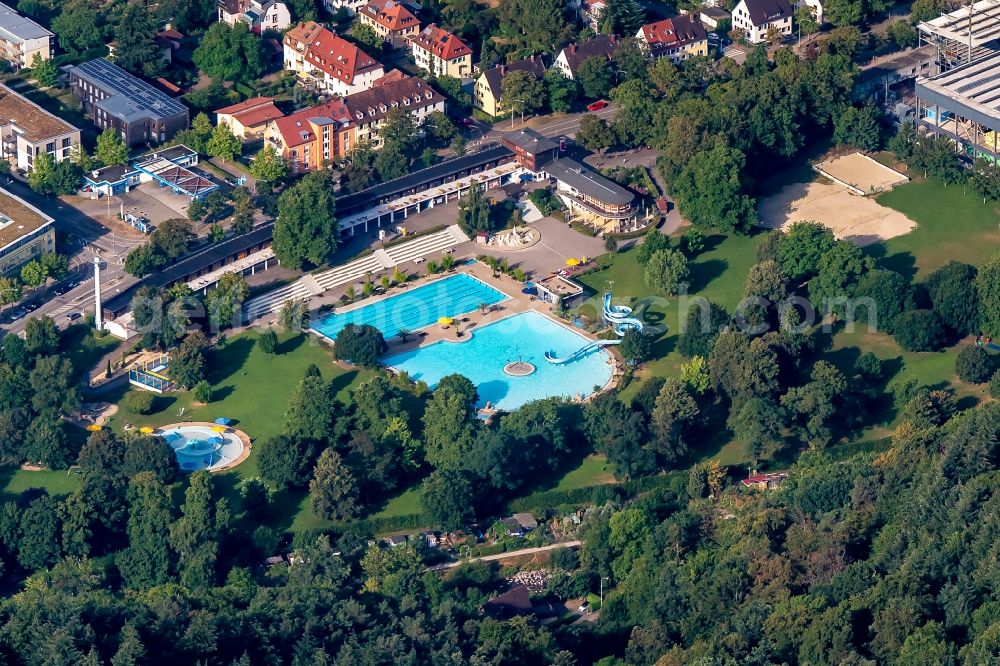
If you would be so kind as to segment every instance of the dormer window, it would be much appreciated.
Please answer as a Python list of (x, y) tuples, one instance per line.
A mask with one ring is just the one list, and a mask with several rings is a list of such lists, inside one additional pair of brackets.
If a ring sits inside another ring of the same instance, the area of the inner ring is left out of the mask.
[(380, 112), (384, 113), (387, 111), (387, 107), (384, 104), (380, 104), (379, 107)]
[(403, 102), (405, 106), (409, 106), (410, 104), (410, 99), (408, 98), (404, 98)]

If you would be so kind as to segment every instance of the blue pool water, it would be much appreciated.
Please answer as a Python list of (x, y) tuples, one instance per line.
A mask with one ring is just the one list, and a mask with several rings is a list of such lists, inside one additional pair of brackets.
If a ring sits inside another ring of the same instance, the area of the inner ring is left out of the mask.
[(184, 471), (193, 471), (218, 467), (232, 463), (243, 452), (243, 442), (233, 433), (217, 433), (206, 427), (198, 426), (180, 426), (162, 431), (158, 433), (172, 448), (177, 458), (180, 469)]
[[(572, 397), (578, 394), (582, 397), (592, 393), (595, 386), (603, 387), (612, 377), (613, 369), (609, 362), (610, 356), (606, 351), (599, 349), (574, 361), (559, 365), (547, 362), (544, 356), (547, 351), (558, 357), (568, 356), (590, 343), (587, 338), (537, 312), (529, 311), (512, 316), (480, 328), (474, 328), (460, 342), (442, 341), (385, 359), (384, 364), (408, 373), (414, 380), (423, 380), (433, 387), (444, 376), (457, 372), (469, 378), (478, 388), (481, 406), (488, 402), (501, 409), (511, 410), (533, 400), (556, 396)], [(535, 365), (535, 373), (525, 377), (511, 377), (502, 372), (508, 362), (520, 360)]]
[(313, 330), (333, 340), (348, 323), (369, 324), (379, 329), (387, 340), (397, 335), (401, 329), (415, 331), (435, 323), (442, 317), (456, 317), (474, 310), (482, 304), (491, 305), (507, 299), (507, 295), (468, 274), (460, 273), (416, 288), (377, 302), (347, 311), (334, 313), (323, 317), (310, 326)]

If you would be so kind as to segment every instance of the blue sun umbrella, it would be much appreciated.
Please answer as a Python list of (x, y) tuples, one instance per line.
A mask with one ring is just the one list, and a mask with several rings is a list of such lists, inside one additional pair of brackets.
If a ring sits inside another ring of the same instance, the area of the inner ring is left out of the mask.
[(230, 424), (232, 421), (231, 419), (224, 417), (220, 417), (216, 419), (215, 419), (214, 423), (216, 424), (225, 426)]

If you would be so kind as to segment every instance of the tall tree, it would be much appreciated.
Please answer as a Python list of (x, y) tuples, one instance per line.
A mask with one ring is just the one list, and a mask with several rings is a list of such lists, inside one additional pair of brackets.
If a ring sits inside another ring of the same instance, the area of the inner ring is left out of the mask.
[(516, 114), (534, 113), (545, 106), (545, 89), (541, 81), (535, 77), (533, 73), (521, 70), (516, 70), (508, 73), (502, 78), (500, 101), (502, 105)]
[(239, 22), (232, 27), (223, 22), (214, 22), (207, 30), (193, 56), (194, 63), (203, 71), (215, 80), (244, 82), (257, 80), (264, 70), (264, 62), (260, 39), (250, 31), (246, 24)]
[(584, 97), (590, 99), (599, 99), (607, 96), (614, 84), (614, 76), (607, 58), (603, 56), (593, 56), (585, 60), (579, 67), (575, 77), (578, 81)]
[(251, 175), (259, 181), (263, 181), (267, 183), (274, 183), (284, 178), (288, 175), (288, 166), (284, 159), (271, 144), (265, 143), (264, 147), (259, 151), (250, 166)]
[(679, 208), (696, 225), (719, 228), (742, 233), (748, 232), (757, 222), (756, 206), (753, 199), (746, 194), (744, 181), (746, 157), (739, 149), (728, 147), (723, 141), (717, 141), (712, 148), (695, 154), (682, 170), (673, 185), (672, 192), (678, 200)]
[(459, 205), (459, 212), (458, 223), (468, 233), (473, 233), (477, 231), (489, 231), (492, 227), (489, 202), (484, 195), (484, 188), (474, 184), (461, 199)]
[(210, 138), (207, 144), (206, 149), (210, 156), (219, 158), (224, 161), (230, 161), (242, 153), (242, 143), (239, 138), (233, 134), (228, 125), (220, 123), (213, 130)]
[(982, 329), (985, 334), (991, 337), (1000, 338), (1000, 254), (996, 254), (981, 267), (976, 278), (976, 285), (979, 298)]
[(229, 511), (224, 499), (217, 501), (213, 498), (211, 477), (209, 472), (203, 470), (193, 473), (189, 478), (189, 485), (185, 492), (184, 503), (181, 508), (181, 517), (169, 527), (169, 542), (177, 556), (177, 564), (181, 583), (190, 589), (206, 589), (214, 584), (216, 562), (219, 552), (219, 540), (228, 527)]
[(129, 154), (129, 150), (120, 134), (112, 128), (108, 127), (98, 137), (94, 156), (99, 162), (105, 166), (123, 165), (127, 163)]
[(689, 447), (686, 436), (700, 411), (695, 401), (680, 382), (672, 378), (668, 378), (661, 389), (651, 416), (651, 430), (654, 438), (650, 446), (664, 464), (674, 463), (686, 455)]
[(324, 172), (312, 172), (280, 195), (278, 206), (278, 217), (275, 225), (273, 248), (278, 258), (289, 268), (299, 269), (306, 263), (318, 265), (324, 263), (336, 248), (337, 229), (335, 211), (335, 201), (328, 175)]
[(335, 450), (328, 448), (319, 457), (312, 480), (309, 484), (312, 510), (315, 515), (326, 520), (343, 520), (355, 517), (359, 509), (358, 498), (358, 487), (356, 479)]
[(158, 29), (154, 16), (143, 3), (136, 0), (129, 0), (114, 31), (116, 43), (114, 58), (115, 63), (132, 73), (149, 76), (156, 76), (162, 68), (161, 50), (154, 39)]
[(172, 520), (172, 505), (167, 488), (151, 473), (145, 472), (135, 476), (129, 483), (128, 494), (129, 517), (127, 525), (128, 547), (117, 555), (117, 564), (126, 586), (133, 589), (144, 589), (168, 582), (171, 576), (172, 557), (169, 545), (169, 533)]

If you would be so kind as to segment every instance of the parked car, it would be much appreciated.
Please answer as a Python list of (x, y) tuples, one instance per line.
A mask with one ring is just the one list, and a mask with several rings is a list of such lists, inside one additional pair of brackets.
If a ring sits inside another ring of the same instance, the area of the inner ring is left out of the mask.
[(603, 109), (607, 107), (609, 103), (604, 100), (598, 100), (586, 106), (587, 111), (597, 111)]
[(577, 611), (582, 614), (585, 614), (589, 612), (589, 604), (585, 602), (578, 607)]
[(68, 321), (72, 322), (78, 320), (83, 316), (80, 312), (69, 312), (66, 317)]
[(28, 313), (33, 312), (39, 308), (41, 304), (34, 302), (32, 303), (27, 303), (23, 305), (22, 309)]

